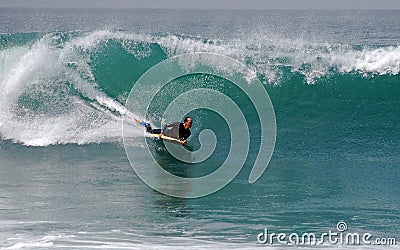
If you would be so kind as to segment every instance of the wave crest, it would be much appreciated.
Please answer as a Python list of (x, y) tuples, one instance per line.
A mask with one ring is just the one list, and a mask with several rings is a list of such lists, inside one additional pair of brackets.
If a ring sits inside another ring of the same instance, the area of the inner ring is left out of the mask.
[[(3, 139), (8, 139), (28, 145), (43, 146), (55, 144), (75, 143), (80, 144), (120, 140), (122, 115), (133, 116), (121, 103), (127, 95), (127, 91), (144, 71), (166, 58), (182, 54), (197, 52), (215, 53), (235, 58), (245, 64), (266, 84), (281, 84), (295, 75), (301, 76), (302, 81), (311, 84), (322, 78), (334, 75), (357, 74), (363, 77), (379, 75), (398, 75), (400, 71), (400, 46), (378, 47), (323, 43), (313, 43), (302, 40), (292, 40), (279, 37), (254, 36), (226, 41), (171, 34), (164, 35), (142, 34), (123, 31), (100, 30), (84, 33), (47, 33), (38, 39), (28, 34), (24, 43), (10, 44), (1, 48), (0, 105), (0, 133)], [(133, 58), (138, 62), (125, 68), (137, 73), (122, 80), (122, 72), (109, 71), (106, 80), (100, 81), (99, 72), (104, 73), (112, 66), (125, 59), (128, 63)], [(126, 85), (123, 91), (115, 90), (115, 96), (109, 94), (108, 90), (114, 88), (120, 82)], [(133, 136), (140, 135), (142, 129), (133, 127), (132, 132)], [(12, 41), (14, 36), (10, 34), (7, 40)], [(158, 52), (161, 56), (151, 57)], [(227, 67), (226, 72), (233, 71)]]

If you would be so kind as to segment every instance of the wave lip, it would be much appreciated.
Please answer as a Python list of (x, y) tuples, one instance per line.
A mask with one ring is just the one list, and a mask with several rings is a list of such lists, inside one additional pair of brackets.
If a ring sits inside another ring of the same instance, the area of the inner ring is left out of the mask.
[(338, 66), (340, 72), (347, 73), (354, 71), (362, 73), (370, 73), (382, 75), (390, 74), (391, 75), (398, 75), (400, 71), (400, 46), (395, 47), (391, 46), (389, 47), (374, 49), (364, 49), (361, 51), (352, 51), (347, 53), (341, 58), (336, 63), (336, 59), (332, 61), (339, 65)]

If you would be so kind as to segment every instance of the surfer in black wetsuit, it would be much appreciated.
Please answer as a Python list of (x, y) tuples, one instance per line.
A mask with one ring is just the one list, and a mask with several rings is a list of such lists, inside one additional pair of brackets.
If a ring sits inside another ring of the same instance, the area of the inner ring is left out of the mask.
[(191, 117), (187, 117), (184, 119), (184, 123), (180, 123), (179, 126), (179, 138), (184, 146), (185, 145), (186, 145), (188, 137), (190, 137), (191, 133), (190, 129), (193, 121)]
[(163, 129), (153, 129), (150, 124), (145, 122), (141, 122), (142, 125), (145, 126), (147, 134), (148, 133), (155, 134), (159, 134), (160, 136), (164, 135), (170, 137), (175, 138), (180, 140), (182, 145), (186, 145), (188, 137), (192, 134), (191, 133), (190, 129), (193, 121), (191, 117), (186, 117), (183, 123), (177, 122), (165, 125)]

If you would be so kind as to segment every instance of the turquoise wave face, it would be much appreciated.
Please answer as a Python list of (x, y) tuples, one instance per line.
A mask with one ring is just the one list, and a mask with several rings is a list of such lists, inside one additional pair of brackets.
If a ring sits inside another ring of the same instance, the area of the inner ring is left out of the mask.
[[(294, 43), (287, 40), (244, 40), (233, 43), (187, 36), (143, 34), (124, 31), (99, 30), (91, 32), (67, 32), (2, 34), (1, 57), (2, 120), (0, 125), (3, 138), (30, 145), (43, 145), (73, 143), (86, 143), (118, 140), (121, 116), (128, 112), (123, 106), (131, 88), (143, 73), (161, 61), (183, 53), (200, 52), (219, 53), (235, 58), (256, 72), (259, 79), (263, 82), (270, 95), (277, 114), (279, 141), (297, 149), (307, 142), (308, 148), (330, 152), (339, 148), (346, 151), (362, 148), (374, 149), (384, 143), (390, 152), (397, 144), (390, 139), (398, 136), (395, 125), (399, 123), (398, 108), (400, 47), (390, 46), (355, 46), (340, 44)], [(191, 88), (205, 87), (239, 96), (238, 101), (245, 108), (249, 106), (230, 84), (214, 77), (193, 75), (174, 83), (160, 95), (151, 116), (153, 122), (160, 126), (161, 107), (171, 101), (171, 97)], [(195, 118), (205, 121), (210, 114), (200, 112)], [(249, 113), (248, 124), (257, 124), (257, 117)], [(57, 127), (51, 135), (45, 132), (56, 121)], [(321, 141), (326, 142), (322, 148)], [(185, 88), (180, 87), (184, 82)]]
[(267, 87), (275, 108), (279, 130), (278, 143), (289, 152), (296, 152), (302, 154), (317, 154), (322, 157), (334, 157), (340, 155), (344, 157), (354, 157), (358, 158), (388, 156), (393, 157), (399, 144), (393, 139), (399, 135), (396, 128), (400, 121), (398, 114), (399, 104), (397, 94), (400, 89), (398, 76), (387, 76), (365, 77), (354, 74), (337, 75), (324, 79), (319, 83), (312, 85), (301, 84), (294, 79), (278, 87)]

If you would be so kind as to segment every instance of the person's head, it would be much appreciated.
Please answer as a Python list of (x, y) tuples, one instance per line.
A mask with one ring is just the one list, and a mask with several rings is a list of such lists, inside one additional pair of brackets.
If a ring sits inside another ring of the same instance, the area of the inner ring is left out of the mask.
[(192, 118), (190, 117), (185, 117), (184, 121), (183, 125), (184, 124), (185, 129), (187, 129), (191, 128), (192, 124)]

